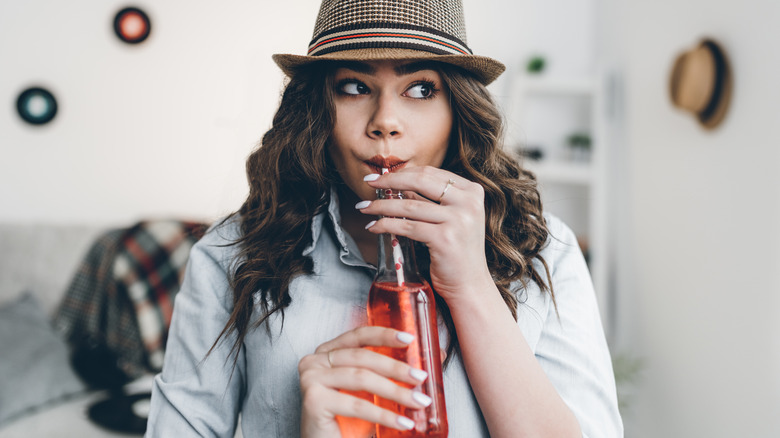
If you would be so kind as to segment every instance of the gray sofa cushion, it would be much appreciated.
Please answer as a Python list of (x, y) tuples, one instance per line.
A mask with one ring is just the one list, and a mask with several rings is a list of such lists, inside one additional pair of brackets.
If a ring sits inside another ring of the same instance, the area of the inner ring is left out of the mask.
[(4, 304), (0, 307), (0, 428), (13, 419), (31, 411), (47, 406), (73, 395), (86, 391), (86, 387), (74, 373), (70, 366), (66, 344), (53, 329), (44, 310), (32, 294), (26, 293), (15, 300)]
[(74, 274), (79, 263), (96, 237), (109, 227), (99, 226), (11, 223), (0, 223), (0, 247), (3, 251), (0, 255), (0, 305), (17, 298), (20, 291), (32, 289), (47, 315), (52, 315), (62, 299), (65, 291)]

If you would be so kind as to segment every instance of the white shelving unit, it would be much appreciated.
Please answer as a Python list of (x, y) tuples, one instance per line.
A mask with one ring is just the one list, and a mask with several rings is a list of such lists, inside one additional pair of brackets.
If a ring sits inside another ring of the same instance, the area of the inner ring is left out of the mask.
[[(603, 91), (599, 80), (595, 78), (550, 78), (543, 76), (533, 76), (524, 72), (517, 75), (512, 84), (510, 131), (515, 131), (509, 145), (517, 151), (535, 149), (541, 151), (543, 157), (537, 161), (526, 157), (523, 164), (537, 176), (545, 210), (559, 217), (573, 229), (582, 247), (587, 250), (590, 270), (594, 283), (604, 325), (608, 326), (608, 295), (609, 245), (607, 239), (606, 144), (602, 141), (605, 137), (603, 102)], [(589, 153), (584, 157), (574, 157), (567, 139), (573, 134), (587, 134), (591, 140)]]
[(534, 76), (523, 74), (519, 79), (522, 92), (530, 96), (534, 95), (541, 96), (553, 96), (557, 95), (568, 96), (574, 96), (578, 95), (585, 96), (592, 96), (596, 90), (592, 80), (579, 78), (579, 79), (546, 78), (543, 76)]
[(566, 184), (586, 186), (591, 185), (593, 181), (593, 172), (592, 167), (589, 163), (569, 162), (554, 162), (526, 160), (524, 164), (530, 169), (533, 170), (536, 175), (541, 181), (554, 182), (562, 184)]

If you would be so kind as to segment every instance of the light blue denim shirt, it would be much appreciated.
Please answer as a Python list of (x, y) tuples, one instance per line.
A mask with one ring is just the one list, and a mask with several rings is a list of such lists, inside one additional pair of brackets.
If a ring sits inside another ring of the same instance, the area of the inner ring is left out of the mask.
[[(295, 278), (290, 285), (291, 304), (284, 312), (284, 325), (278, 312), (270, 318), (270, 332), (261, 327), (250, 331), (245, 338), (231, 379), (233, 358), (229, 354), (235, 337), (231, 336), (203, 359), (229, 318), (233, 304), (227, 277), (234, 265), (236, 246), (224, 246), (237, 238), (240, 231), (238, 222), (234, 220), (213, 228), (192, 248), (182, 287), (176, 298), (163, 369), (154, 381), (147, 437), (233, 437), (240, 417), (243, 437), (299, 437), (301, 398), (297, 365), (302, 356), (313, 352), (318, 345), (366, 322), (366, 301), (375, 268), (364, 261), (354, 241), (341, 227), (337, 198), (332, 194), (328, 210), (314, 217), (311, 229), (313, 244), (303, 252), (314, 260), (314, 274)], [(523, 291), (518, 311), (518, 325), (546, 374), (579, 421), (585, 437), (623, 437), (623, 430), (618, 408), (610, 358), (589, 273), (572, 231), (554, 216), (546, 216), (551, 236), (542, 254), (551, 271), (559, 318), (548, 294), (544, 294), (533, 284)], [(476, 438), (489, 436), (484, 420), (459, 357), (454, 357), (444, 373), (444, 382), (450, 437)], [(444, 349), (447, 342), (447, 329), (440, 324), (440, 343)], [(541, 263), (534, 266), (546, 278)], [(254, 321), (259, 315), (257, 309), (252, 316)]]

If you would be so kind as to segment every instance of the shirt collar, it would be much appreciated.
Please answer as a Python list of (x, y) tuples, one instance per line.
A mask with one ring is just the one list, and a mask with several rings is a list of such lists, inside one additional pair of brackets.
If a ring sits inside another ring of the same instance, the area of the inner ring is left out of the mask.
[(342, 252), (350, 252), (349, 244), (348, 233), (341, 227), (341, 221), (339, 199), (334, 188), (331, 188), (330, 193), (330, 201), (328, 205), (327, 213), (339, 244), (340, 244)]
[(329, 195), (329, 200), (327, 210), (319, 213), (313, 218), (311, 227), (312, 239), (312, 243), (301, 253), (305, 256), (310, 255), (315, 249), (324, 227), (330, 226), (333, 233), (340, 248), (339, 257), (342, 262), (347, 265), (364, 267), (375, 269), (374, 267), (366, 262), (361, 255), (356, 243), (348, 233), (341, 227), (341, 219), (339, 207), (339, 199), (335, 189), (331, 187)]

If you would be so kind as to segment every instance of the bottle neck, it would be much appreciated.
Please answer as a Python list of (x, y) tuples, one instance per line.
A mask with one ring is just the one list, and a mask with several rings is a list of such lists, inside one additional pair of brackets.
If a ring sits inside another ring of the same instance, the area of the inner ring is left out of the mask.
[(418, 270), (412, 241), (406, 237), (389, 234), (381, 234), (378, 239), (378, 244), (377, 273), (374, 281), (382, 281), (391, 282), (399, 284), (406, 283), (421, 283), (421, 276)]
[[(374, 281), (383, 281), (396, 283), (399, 285), (406, 283), (421, 283), (421, 276), (417, 267), (412, 239), (387, 233), (379, 235), (378, 241), (377, 273)], [(377, 190), (378, 199), (403, 199), (402, 193), (390, 190)]]

